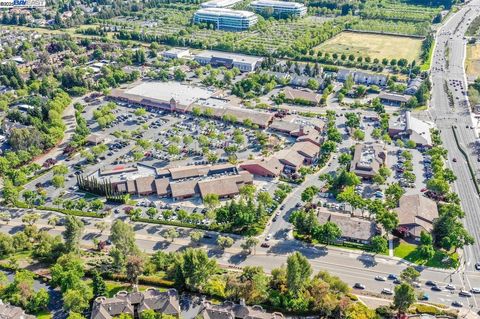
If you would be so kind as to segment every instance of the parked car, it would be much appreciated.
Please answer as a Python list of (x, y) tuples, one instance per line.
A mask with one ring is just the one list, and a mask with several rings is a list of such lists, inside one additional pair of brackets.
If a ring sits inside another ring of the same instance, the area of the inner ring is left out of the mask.
[(381, 276), (377, 276), (376, 275), (375, 280), (380, 281), (386, 281), (387, 279), (385, 277)]
[(452, 304), (452, 306), (457, 307), (463, 307), (463, 303), (459, 301), (453, 301)]
[(264, 242), (261, 244), (262, 249), (263, 248), (269, 248), (270, 246), (268, 243)]
[(459, 293), (460, 296), (467, 297), (472, 297), (472, 293), (466, 290), (461, 290)]

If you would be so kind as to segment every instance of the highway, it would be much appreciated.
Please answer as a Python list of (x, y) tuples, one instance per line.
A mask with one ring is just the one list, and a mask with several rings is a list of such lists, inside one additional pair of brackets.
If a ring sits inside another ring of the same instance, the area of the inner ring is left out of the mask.
[(459, 195), (466, 215), (464, 222), (466, 227), (475, 239), (475, 244), (464, 249), (463, 261), (467, 275), (475, 273), (474, 264), (480, 260), (480, 201), (465, 159), (457, 145), (452, 127), (455, 126), (460, 145), (467, 155), (476, 172), (479, 168), (475, 146), (477, 135), (474, 128), (478, 124), (473, 122), (468, 103), (466, 78), (464, 70), (464, 61), (466, 52), (465, 47), (467, 39), (463, 36), (471, 20), (480, 13), (479, 0), (473, 0), (455, 14), (438, 30), (435, 49), (432, 61), (431, 78), (433, 87), (429, 113), (431, 118), (440, 130), (444, 146), (448, 151), (448, 166), (452, 168), (458, 179), (453, 186)]
[[(188, 247), (196, 247), (204, 250), (221, 265), (225, 267), (241, 267), (249, 265), (261, 266), (268, 272), (286, 263), (289, 254), (298, 251), (305, 255), (309, 260), (315, 272), (325, 270), (339, 277), (351, 286), (356, 282), (360, 282), (366, 286), (366, 291), (353, 291), (359, 294), (365, 293), (383, 298), (389, 298), (380, 295), (381, 289), (386, 288), (394, 289), (393, 281), (375, 281), (375, 276), (387, 277), (389, 273), (398, 275), (408, 264), (398, 258), (394, 258), (383, 255), (374, 255), (360, 251), (349, 250), (333, 247), (312, 246), (289, 238), (269, 240), (271, 247), (265, 248), (258, 246), (253, 254), (249, 255), (244, 252), (240, 246), (243, 240), (238, 238), (233, 246), (223, 251), (216, 244), (217, 233), (209, 232), (210, 238), (203, 238), (199, 245), (193, 244), (189, 237), (190, 229), (176, 227), (180, 236), (172, 242), (163, 236), (163, 232), (171, 226), (137, 223), (132, 223), (135, 233), (137, 243), (143, 252), (152, 253), (159, 250), (166, 251), (180, 251)], [(425, 292), (430, 298), (430, 302), (450, 305), (454, 300), (461, 301), (466, 305), (471, 303), (478, 312), (477, 304), (480, 300), (480, 295), (475, 295), (470, 298), (461, 297), (457, 294), (461, 288), (470, 289), (474, 287), (480, 287), (480, 273), (472, 273), (467, 277), (463, 277), (463, 272), (451, 270), (429, 269), (421, 269), (421, 277), (422, 287), (418, 290)], [(108, 230), (102, 233), (93, 225), (101, 219), (89, 218), (82, 218), (85, 224), (85, 228), (82, 240), (82, 245), (92, 247), (94, 238), (106, 240), (109, 234)], [(0, 232), (13, 234), (21, 230), (23, 224), (20, 219), (26, 210), (2, 208), (2, 210), (11, 212), (12, 221), (5, 223), (0, 223)], [(42, 216), (35, 224), (39, 229), (43, 229), (54, 235), (60, 235), (64, 229), (63, 225), (52, 228), (48, 224), (48, 218), (55, 214), (62, 216), (53, 212), (36, 211)], [(445, 290), (440, 292), (434, 291), (424, 284), (428, 280), (437, 281), (442, 287), (451, 282), (457, 287), (453, 292)], [(110, 215), (103, 220), (110, 224), (117, 217)]]

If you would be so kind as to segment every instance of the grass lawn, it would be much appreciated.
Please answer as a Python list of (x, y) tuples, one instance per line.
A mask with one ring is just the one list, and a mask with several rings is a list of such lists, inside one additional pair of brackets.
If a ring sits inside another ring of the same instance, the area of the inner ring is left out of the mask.
[(37, 319), (50, 319), (52, 318), (52, 314), (50, 312), (46, 311), (43, 311), (36, 314)]
[(441, 268), (452, 268), (451, 263), (446, 263), (441, 260), (448, 256), (454, 260), (456, 265), (458, 262), (458, 254), (454, 253), (450, 255), (443, 251), (437, 250), (433, 258), (429, 260), (427, 260), (420, 256), (416, 249), (418, 246), (404, 242), (401, 242), (396, 244), (394, 248), (394, 256), (399, 257), (416, 264), (421, 265), (432, 267)]
[(358, 56), (382, 59), (384, 58), (391, 59), (393, 58), (398, 59), (404, 58), (410, 61), (415, 60), (419, 61), (421, 51), (422, 39), (388, 35), (352, 32), (345, 31), (316, 47), (315, 50), (325, 52), (341, 54), (345, 53), (347, 55), (352, 54)]
[(474, 79), (479, 76), (480, 72), (480, 44), (474, 44), (472, 45), (467, 45), (467, 50), (466, 54), (465, 67), (467, 78), (472, 79)]

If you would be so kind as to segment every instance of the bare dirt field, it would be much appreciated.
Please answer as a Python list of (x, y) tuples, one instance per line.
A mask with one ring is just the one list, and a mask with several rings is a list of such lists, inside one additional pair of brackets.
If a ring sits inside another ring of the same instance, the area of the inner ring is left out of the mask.
[(404, 58), (410, 61), (415, 60), (419, 61), (420, 52), (421, 52), (422, 39), (418, 38), (387, 35), (366, 33), (350, 32), (346, 31), (341, 33), (329, 40), (316, 47), (315, 50), (325, 52), (341, 54), (352, 54), (357, 57), (359, 56), (382, 59), (384, 58), (391, 59), (399, 59)]
[(480, 44), (475, 44), (471, 45), (467, 45), (467, 49), (466, 56), (465, 67), (468, 81), (472, 81), (474, 80), (479, 76), (480, 72)]

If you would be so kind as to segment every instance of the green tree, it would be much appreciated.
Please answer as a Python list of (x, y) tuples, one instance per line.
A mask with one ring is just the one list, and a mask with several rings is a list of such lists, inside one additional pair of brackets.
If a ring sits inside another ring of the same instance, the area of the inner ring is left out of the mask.
[(63, 175), (54, 175), (52, 179), (52, 183), (55, 188), (60, 188), (64, 187), (65, 181), (65, 179)]
[(69, 253), (59, 257), (55, 265), (51, 267), (51, 277), (52, 275), (51, 283), (54, 287), (59, 286), (62, 292), (64, 293), (69, 290), (73, 289), (77, 289), (83, 285), (84, 283), (83, 279), (84, 275), (84, 265), (80, 257), (72, 253)]
[(93, 296), (96, 297), (103, 296), (107, 296), (107, 290), (105, 282), (103, 278), (98, 271), (94, 271), (92, 279)]
[(213, 210), (220, 205), (220, 203), (219, 196), (216, 194), (206, 194), (203, 198), (203, 202), (206, 207), (210, 210)]
[(247, 237), (243, 243), (241, 244), (241, 248), (249, 252), (250, 254), (255, 251), (255, 247), (258, 245), (259, 241), (257, 238), (253, 237)]
[(139, 250), (136, 244), (135, 239), (135, 234), (132, 227), (128, 224), (118, 219), (112, 224), (110, 235), (110, 239), (112, 243), (115, 247), (111, 250), (111, 254), (114, 259), (114, 266), (118, 268), (122, 268), (125, 264), (126, 258), (129, 255), (133, 255), (138, 254)]
[(401, 279), (409, 283), (413, 283), (413, 282), (417, 281), (420, 276), (420, 274), (414, 267), (410, 266), (409, 266), (402, 271), (400, 275)]
[(351, 163), (352, 159), (352, 158), (351, 154), (347, 153), (343, 153), (339, 155), (338, 160), (339, 164), (345, 167), (349, 165)]
[(203, 232), (199, 231), (192, 231), (190, 234), (190, 238), (192, 243), (196, 244), (200, 244), (199, 243), (203, 236)]
[(174, 261), (173, 266), (174, 279), (176, 286), (181, 288), (184, 287), (194, 291), (197, 291), (203, 287), (211, 277), (213, 275), (217, 272), (218, 268), (215, 260), (209, 258), (206, 252), (202, 250), (189, 248), (182, 254), (177, 256)]
[(166, 238), (171, 240), (172, 243), (176, 238), (180, 237), (179, 236), (179, 233), (173, 228), (169, 228), (169, 229), (165, 231), (164, 236)]
[(149, 207), (146, 212), (147, 215), (150, 219), (154, 219), (157, 214), (158, 214), (158, 210), (154, 207)]
[(26, 213), (22, 218), (22, 222), (31, 226), (37, 222), (40, 218), (40, 215), (37, 213)]
[(376, 253), (376, 254), (386, 252), (388, 249), (388, 242), (386, 238), (382, 236), (374, 236), (371, 240), (370, 246), (372, 251)]
[(234, 242), (233, 238), (227, 236), (223, 236), (219, 235), (217, 238), (217, 245), (223, 250), (227, 248), (230, 248), (234, 243)]
[(84, 225), (82, 221), (78, 218), (71, 215), (66, 216), (65, 230), (62, 234), (65, 241), (65, 247), (68, 252), (78, 252), (81, 238), (84, 230)]
[(312, 270), (311, 266), (305, 256), (298, 252), (295, 252), (287, 258), (287, 265), (286, 276), (287, 286), (290, 291), (294, 294), (298, 294), (303, 288), (307, 286), (310, 280), (310, 276), (312, 275)]
[(63, 298), (64, 308), (69, 311), (80, 313), (89, 307), (90, 294), (85, 292), (85, 291), (73, 289), (70, 289), (63, 294)]
[(394, 308), (403, 313), (407, 311), (410, 306), (416, 301), (416, 297), (415, 292), (411, 285), (410, 285), (406, 283), (401, 283), (401, 284), (395, 287), (395, 293), (394, 300), (393, 304)]
[(341, 230), (335, 223), (327, 221), (326, 223), (317, 227), (314, 231), (314, 238), (321, 242), (328, 244), (334, 242), (340, 238), (342, 234)]
[(245, 184), (247, 185), (244, 185), (239, 189), (240, 195), (246, 199), (253, 199), (256, 189), (254, 185), (250, 184)]

